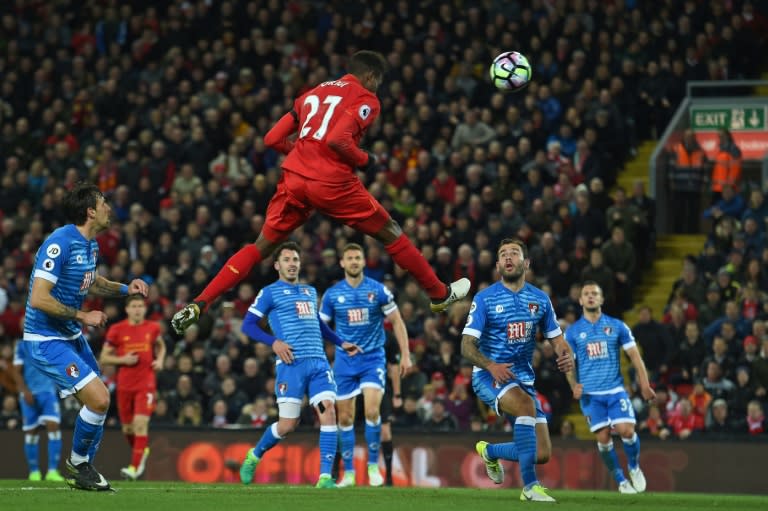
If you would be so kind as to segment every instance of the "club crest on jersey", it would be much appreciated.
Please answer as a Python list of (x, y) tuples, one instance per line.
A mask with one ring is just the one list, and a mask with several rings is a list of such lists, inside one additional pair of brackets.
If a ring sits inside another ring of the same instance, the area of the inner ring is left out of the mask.
[(278, 387), (278, 391), (281, 395), (285, 395), (287, 391), (288, 387), (286, 383), (279, 383)]
[(612, 331), (613, 331), (612, 327), (608, 326), (607, 326), (603, 328), (603, 330), (606, 335), (611, 335)]
[(538, 313), (539, 309), (539, 304), (534, 302), (529, 302), (528, 305), (529, 311), (531, 315), (531, 316), (535, 316)]
[(373, 303), (375, 300), (375, 296), (376, 296), (374, 292), (368, 292), (367, 294), (367, 298), (369, 303)]
[(80, 374), (80, 372), (76, 364), (73, 363), (68, 366), (67, 367), (65, 371), (67, 375), (73, 378), (78, 378)]
[(311, 292), (310, 292), (309, 288), (302, 288), (302, 293), (308, 296), (311, 296)]

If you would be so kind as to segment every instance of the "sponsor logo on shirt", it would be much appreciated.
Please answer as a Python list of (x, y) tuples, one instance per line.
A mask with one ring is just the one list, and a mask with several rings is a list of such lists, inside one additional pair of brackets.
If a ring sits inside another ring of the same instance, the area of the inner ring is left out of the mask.
[(308, 318), (312, 318), (316, 316), (314, 309), (313, 303), (308, 301), (297, 301), (295, 304), (296, 308), (297, 316), (302, 319)]
[(347, 317), (349, 325), (360, 325), (369, 323), (369, 312), (367, 308), (354, 308), (347, 311)]
[(608, 358), (608, 345), (607, 341), (599, 341), (587, 343), (586, 348), (588, 357), (590, 360), (603, 359)]
[(518, 321), (514, 322), (508, 322), (506, 331), (508, 343), (512, 343), (521, 342), (527, 340), (532, 329), (532, 322), (524, 321)]

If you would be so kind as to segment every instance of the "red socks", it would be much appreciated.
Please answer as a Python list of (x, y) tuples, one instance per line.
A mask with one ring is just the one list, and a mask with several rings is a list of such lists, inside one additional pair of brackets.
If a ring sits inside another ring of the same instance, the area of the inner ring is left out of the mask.
[(262, 257), (259, 250), (255, 244), (248, 244), (233, 255), (201, 293), (198, 297), (194, 298), (194, 302), (204, 301), (207, 307), (220, 296), (228, 291), (241, 281), (247, 277), (253, 267), (261, 261)]
[(124, 435), (132, 449), (133, 448), (135, 439), (135, 435), (132, 433), (125, 433)]
[(441, 300), (445, 298), (446, 294), (446, 285), (439, 280), (432, 268), (427, 261), (405, 234), (401, 234), (399, 238), (385, 247), (386, 251), (399, 266), (405, 269), (416, 279), (419, 284), (426, 292), (431, 299), (436, 300)]
[(143, 456), (144, 450), (147, 446), (148, 442), (148, 436), (142, 436), (136, 435), (133, 445), (131, 461), (131, 465), (134, 467), (138, 467), (140, 463)]

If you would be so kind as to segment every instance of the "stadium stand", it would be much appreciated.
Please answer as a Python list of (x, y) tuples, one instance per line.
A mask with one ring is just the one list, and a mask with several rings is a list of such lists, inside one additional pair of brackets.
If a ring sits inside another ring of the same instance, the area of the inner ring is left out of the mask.
[[(737, 215), (717, 218), (701, 255), (688, 259), (680, 281), (674, 281), (680, 258), (704, 243), (675, 247), (656, 242), (656, 222), (647, 169), (650, 153), (685, 95), (686, 81), (757, 78), (766, 50), (766, 14), (757, 1), (701, 2), (494, 1), (459, 5), (446, 0), (414, 2), (226, 1), (113, 2), (19, 0), (0, 4), (0, 125), (2, 129), (0, 184), (0, 341), (1, 427), (18, 427), (15, 387), (7, 377), (10, 345), (20, 336), (29, 272), (36, 248), (48, 232), (62, 223), (60, 204), (63, 191), (82, 178), (96, 182), (116, 209), (114, 226), (100, 236), (100, 271), (116, 281), (139, 277), (150, 283), (150, 316), (161, 323), (170, 355), (158, 379), (160, 394), (154, 423), (170, 425), (211, 425), (214, 402), (226, 402), (226, 421), (217, 416), (216, 425), (261, 425), (275, 413), (273, 365), (268, 347), (241, 343), (238, 323), (259, 288), (276, 278), (268, 260), (180, 339), (168, 328), (171, 315), (197, 293), (236, 248), (255, 239), (279, 175), (280, 156), (265, 147), (262, 136), (306, 88), (343, 74), (346, 56), (359, 49), (383, 51), (392, 67), (380, 92), (382, 119), (364, 141), (380, 158), (380, 167), (359, 177), (396, 218), (446, 282), (467, 275), (477, 291), (494, 280), (494, 250), (501, 237), (515, 235), (527, 241), (534, 259), (529, 279), (549, 292), (564, 326), (580, 314), (573, 284), (587, 278), (601, 282), (609, 299), (605, 311), (661, 332), (666, 351), (648, 367), (671, 400), (650, 411), (636, 401), (647, 431), (659, 435), (686, 394), (698, 414), (697, 394), (725, 399), (737, 432), (753, 431), (745, 412), (753, 399), (765, 408), (768, 383), (766, 204), (756, 187)], [(342, 245), (353, 240), (367, 247), (367, 274), (392, 286), (407, 325), (417, 368), (404, 382), (405, 405), (395, 425), (417, 428), (428, 425), (435, 400), (445, 400), (458, 428), (495, 429), (508, 427), (476, 402), (457, 348), (468, 304), (462, 302), (441, 317), (428, 314), (428, 300), (377, 245), (317, 215), (294, 236), (306, 251), (304, 278), (323, 292), (339, 275), (335, 259)], [(493, 55), (512, 48), (524, 52), (534, 66), (534, 81), (521, 93), (504, 95), (492, 89), (485, 73)], [(550, 347), (542, 346), (534, 357), (539, 395), (553, 414), (553, 432), (572, 405), (569, 388), (555, 367)], [(672, 295), (660, 325), (637, 315), (636, 290), (646, 294), (650, 282), (667, 286)], [(122, 303), (93, 299), (87, 306), (103, 308), (113, 322), (122, 318)], [(104, 329), (89, 329), (88, 340), (97, 352), (103, 341)], [(65, 400), (64, 416), (72, 418), (77, 404)], [(235, 393), (221, 383), (231, 377), (237, 382)], [(653, 262), (665, 251), (673, 263)], [(115, 375), (108, 368), (103, 377), (109, 384)], [(714, 350), (725, 339), (726, 354)], [(719, 420), (707, 415), (707, 429)]]

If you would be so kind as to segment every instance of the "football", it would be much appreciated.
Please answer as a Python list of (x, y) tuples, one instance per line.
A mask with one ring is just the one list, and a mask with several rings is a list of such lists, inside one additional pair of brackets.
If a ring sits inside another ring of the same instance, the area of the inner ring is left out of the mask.
[(514, 51), (500, 53), (492, 62), (489, 72), (492, 83), (498, 89), (504, 91), (515, 91), (523, 89), (530, 81), (532, 76), (532, 70), (527, 58), (521, 53)]

